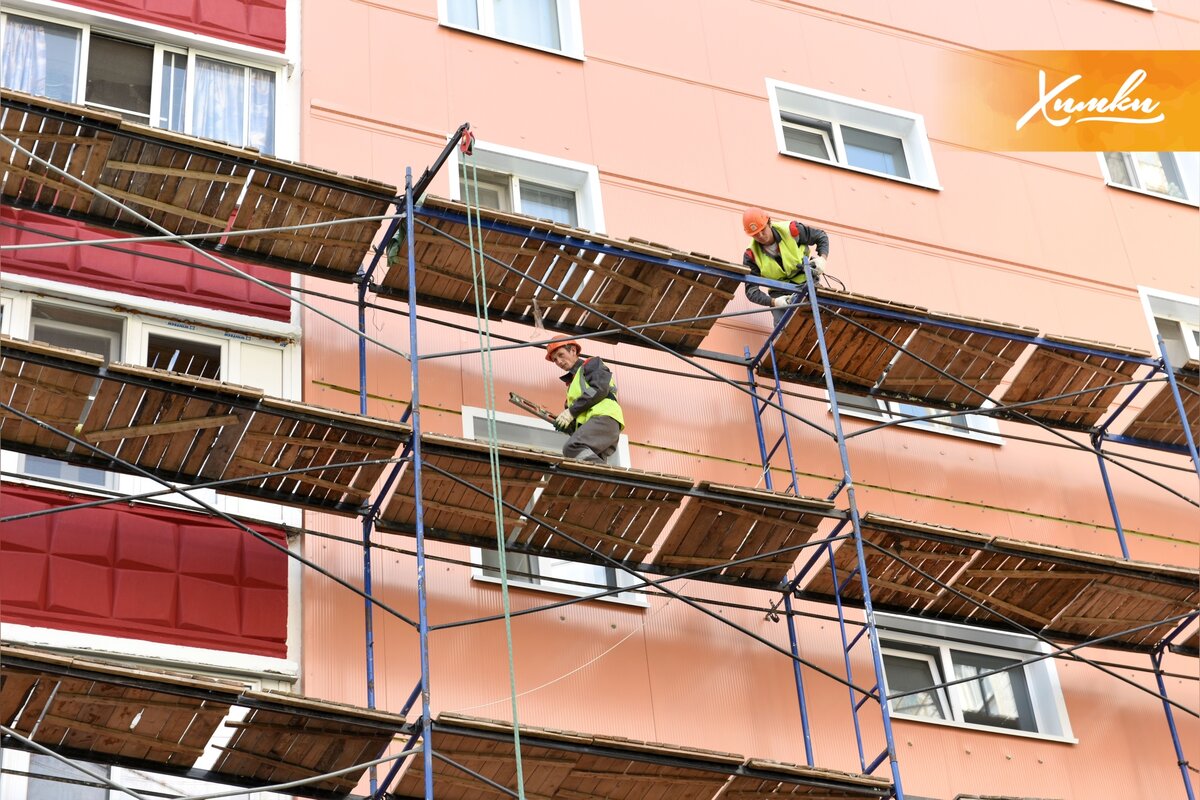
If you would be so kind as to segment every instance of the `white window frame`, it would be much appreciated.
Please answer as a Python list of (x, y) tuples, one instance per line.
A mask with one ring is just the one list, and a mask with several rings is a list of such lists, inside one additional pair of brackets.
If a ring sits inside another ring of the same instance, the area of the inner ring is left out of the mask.
[[(922, 657), (925, 653), (906, 648), (905, 644), (937, 650), (943, 680), (950, 680), (954, 674), (951, 649), (1016, 661), (1053, 652), (1051, 647), (1033, 637), (958, 624), (877, 612), (876, 617), (881, 650), (909, 657)], [(894, 719), (983, 731), (1021, 737), (1071, 743), (1078, 743), (1073, 734), (1053, 657), (1021, 666), (1028, 688), (1037, 731), (1033, 732), (967, 722), (963, 718), (963, 684), (945, 687), (944, 696), (952, 718), (942, 719), (910, 715), (891, 710)], [(882, 678), (886, 688), (886, 673)]]
[[(1133, 185), (1117, 182), (1111, 174), (1104, 152), (1097, 152), (1097, 156), (1105, 183), (1109, 187), (1190, 206), (1200, 207), (1200, 154), (1175, 152), (1170, 154), (1176, 158), (1176, 167), (1180, 174), (1186, 197), (1182, 198), (1167, 194), (1146, 189), (1141, 186), (1142, 177), (1138, 171), (1137, 162), (1131, 158), (1126, 158), (1126, 166), (1133, 179), (1139, 185)], [(1111, 151), (1128, 155), (1130, 151)], [(1189, 162), (1181, 164), (1181, 158)]]
[[(302, 391), (299, 327), (225, 312), (96, 290), (80, 295), (79, 288), (19, 275), (4, 275), (2, 296), (6, 311), (5, 332), (15, 338), (28, 339), (32, 330), (31, 312), (34, 303), (62, 306), (124, 319), (122, 351), (117, 361), (144, 365), (148, 336), (154, 333), (222, 346), (222, 381), (234, 383), (250, 382), (240, 373), (241, 346), (280, 347), (283, 351), (280, 380), (284, 399), (300, 400)], [(225, 512), (277, 524), (298, 526), (303, 523), (301, 510), (251, 498), (220, 494), (214, 489), (197, 489), (195, 495)], [(73, 484), (73, 491), (94, 491), (98, 493), (133, 494), (160, 488), (156, 482), (134, 475), (111, 472), (105, 487), (89, 483)], [(7, 473), (23, 472), (24, 455), (3, 449), (0, 453), (0, 469)], [(181, 496), (163, 496), (154, 501), (163, 505), (194, 507), (193, 502)], [(34, 475), (21, 481), (61, 488), (58, 482), (40, 480)], [(235, 320), (241, 323), (235, 328), (230, 323)]]
[[(549, 577), (536, 582), (524, 576), (510, 576), (508, 581), (509, 585), (554, 594), (580, 597), (593, 594), (600, 590), (599, 585), (595, 588), (558, 582)], [(554, 431), (553, 426), (542, 420), (525, 415), (497, 411), (494, 416), (498, 421), (539, 430)], [(482, 548), (471, 547), (472, 580), (486, 583), (501, 584), (500, 578), (486, 573), (482, 565)], [(486, 409), (465, 405), (462, 409), (463, 437), (469, 439), (475, 439), (474, 425), (476, 419), (486, 419)], [(639, 607), (648, 607), (648, 602), (644, 594), (630, 592), (621, 592), (598, 600)], [(613, 459), (615, 466), (626, 467), (630, 466), (629, 438), (622, 432)], [(632, 585), (638, 581), (632, 575), (616, 569), (617, 586)], [(569, 564), (576, 563), (555, 558), (529, 555), (541, 564)], [(602, 566), (579, 562), (581, 566), (598, 569), (606, 569)], [(590, 581), (585, 577), (572, 576), (565, 576), (571, 580)], [(531, 506), (540, 493), (540, 488), (535, 494)], [(539, 568), (539, 576), (545, 573)]]
[[(990, 414), (974, 414), (969, 411), (958, 412), (967, 419), (970, 430), (962, 430), (947, 423), (942, 418), (929, 420), (915, 419), (899, 423), (899, 427), (925, 431), (1000, 446), (1004, 443), (1000, 435), (998, 420)], [(874, 411), (845, 403), (846, 392), (839, 392), (839, 410), (842, 416), (884, 422), (906, 417), (900, 406), (904, 405), (917, 406), (911, 403), (907, 404), (881, 398), (862, 396), (862, 400), (875, 403), (879, 411)], [(919, 406), (919, 413), (943, 413), (940, 408)], [(983, 407), (990, 407), (995, 404), (988, 400)]]
[(1111, 0), (1114, 2), (1152, 12), (1157, 11), (1156, 7), (1151, 0)]
[(474, 28), (450, 22), (448, 0), (438, 0), (437, 7), (439, 24), (445, 27), (478, 35), (515, 45), (570, 58), (581, 61), (585, 60), (579, 0), (555, 0), (558, 20), (560, 48), (556, 49), (508, 38), (497, 34), (495, 27), (494, 0), (476, 0), (479, 28)]
[[(510, 176), (513, 182), (510, 189), (515, 213), (520, 214), (520, 182), (522, 178), (541, 184), (574, 192), (577, 200), (578, 227), (599, 233), (605, 232), (605, 226), (598, 169), (595, 165), (547, 156), (533, 152), (476, 140), (473, 149), (475, 167)], [(447, 162), (450, 199), (462, 202), (475, 198), (461, 198), (460, 186), (462, 157), (458, 149), (454, 147)], [(472, 177), (471, 162), (467, 160), (467, 178)]]
[[(0, 20), (0, 41), (4, 35), (9, 14), (79, 29), (81, 38), (76, 78), (76, 95), (70, 102), (86, 105), (87, 68), (92, 33), (154, 46), (148, 126), (168, 130), (159, 124), (161, 107), (162, 54), (168, 51), (187, 55), (186, 98), (193, 97), (196, 58), (201, 57), (245, 67), (249, 92), (249, 69), (261, 69), (275, 75), (274, 142), (273, 153), (276, 157), (295, 158), (298, 154), (298, 137), (287, 80), (295, 66), (279, 53), (222, 41), (211, 37), (196, 35), (158, 25), (144, 24), (111, 15), (76, 10), (17, 0), (11, 3), (6, 2)], [(183, 134), (190, 135), (193, 129), (192, 102), (184, 103), (185, 121)], [(243, 140), (248, 139), (249, 112), (243, 126)], [(91, 104), (112, 113), (121, 113), (107, 106)]]
[[(942, 188), (939, 184), (923, 116), (915, 113), (838, 95), (811, 88), (767, 78), (766, 83), (768, 100), (779, 153), (786, 156), (829, 165), (863, 174), (937, 190)], [(901, 140), (910, 177), (906, 178), (851, 165), (846, 160), (842, 126)], [(828, 160), (790, 151), (785, 141), (784, 130), (786, 125), (812, 126), (784, 121), (784, 114), (796, 115), (829, 124), (832, 134), (831, 148), (833, 157)]]
[(1168, 353), (1172, 366), (1177, 369), (1189, 360), (1200, 359), (1200, 348), (1194, 335), (1189, 337), (1186, 333), (1200, 331), (1200, 298), (1139, 285), (1138, 291), (1144, 313), (1146, 318), (1151, 341), (1150, 350), (1162, 355), (1158, 347), (1157, 336), (1163, 334), (1159, 329), (1157, 319), (1164, 318), (1178, 322), (1185, 334), (1180, 342), (1173, 337), (1163, 336), (1164, 342), (1168, 344), (1175, 343), (1183, 348), (1186, 358), (1181, 361), (1176, 354)]

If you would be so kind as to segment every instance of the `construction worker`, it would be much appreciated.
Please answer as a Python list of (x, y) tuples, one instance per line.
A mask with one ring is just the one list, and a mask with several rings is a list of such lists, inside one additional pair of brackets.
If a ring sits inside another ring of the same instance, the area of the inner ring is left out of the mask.
[[(814, 278), (821, 275), (829, 250), (829, 239), (825, 232), (796, 221), (785, 223), (772, 221), (767, 213), (759, 208), (747, 208), (742, 215), (744, 232), (752, 237), (750, 247), (744, 252), (743, 264), (750, 269), (752, 275), (802, 286), (807, 279), (803, 267), (803, 260), (807, 255), (812, 263)], [(796, 292), (765, 288), (751, 283), (745, 283), (746, 298), (757, 305), (771, 306), (774, 325), (778, 326), (786, 311), (786, 307), (794, 301)]]
[(604, 463), (615, 452), (624, 423), (622, 410), (617, 401), (617, 387), (611, 372), (599, 357), (583, 358), (578, 342), (565, 337), (558, 337), (547, 344), (546, 360), (554, 363), (566, 373), (560, 378), (567, 387), (564, 409), (555, 419), (555, 427), (571, 435), (563, 447), (563, 456), (593, 463)]

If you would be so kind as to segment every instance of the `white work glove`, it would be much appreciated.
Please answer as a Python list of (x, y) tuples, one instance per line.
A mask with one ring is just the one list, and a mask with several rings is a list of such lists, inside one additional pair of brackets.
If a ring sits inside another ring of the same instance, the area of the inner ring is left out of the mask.
[(788, 295), (772, 298), (771, 305), (775, 308), (784, 308), (790, 305), (793, 297), (794, 296)]
[(819, 255), (810, 256), (810, 262), (814, 278), (819, 278), (823, 273), (826, 262), (826, 258)]
[(567, 430), (574, 420), (574, 416), (569, 409), (565, 409), (555, 418), (555, 427), (561, 430)]

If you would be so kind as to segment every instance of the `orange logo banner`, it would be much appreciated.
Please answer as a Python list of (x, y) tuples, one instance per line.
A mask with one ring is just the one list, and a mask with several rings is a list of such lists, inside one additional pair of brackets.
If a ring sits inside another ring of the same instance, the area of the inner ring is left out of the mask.
[(968, 146), (997, 151), (1200, 151), (1200, 51), (1003, 51), (988, 53), (949, 53), (940, 86), (939, 120), (944, 126), (944, 138)]

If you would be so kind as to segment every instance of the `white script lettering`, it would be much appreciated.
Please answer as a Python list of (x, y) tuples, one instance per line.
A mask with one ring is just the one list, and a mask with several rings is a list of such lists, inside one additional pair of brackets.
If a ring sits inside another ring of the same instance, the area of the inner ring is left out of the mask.
[[(1046, 88), (1046, 76), (1044, 70), (1039, 70), (1039, 100), (1016, 122), (1016, 130), (1020, 129), (1039, 112), (1052, 126), (1061, 127), (1072, 122), (1073, 115), (1084, 112), (1094, 112), (1100, 115), (1076, 118), (1076, 123), (1106, 121), (1115, 123), (1146, 124), (1159, 122), (1166, 118), (1161, 112), (1155, 117), (1131, 117), (1113, 116), (1114, 113), (1139, 113), (1150, 115), (1161, 105), (1150, 98), (1136, 99), (1129, 96), (1148, 77), (1145, 70), (1137, 69), (1130, 74), (1112, 99), (1094, 97), (1082, 102), (1070, 97), (1063, 98), (1059, 97), (1067, 88), (1082, 79), (1082, 75), (1076, 74), (1064, 80), (1048, 92)], [(1051, 116), (1050, 111), (1055, 112), (1058, 116)]]

